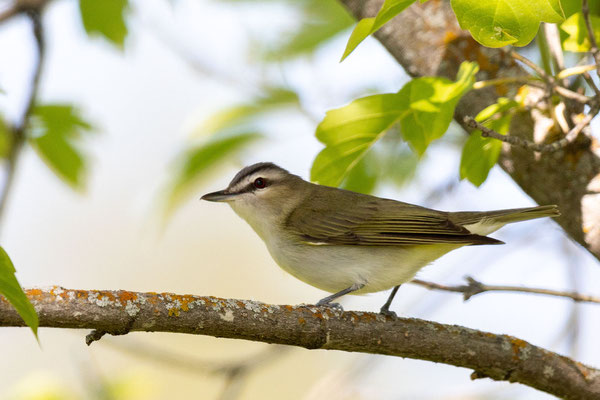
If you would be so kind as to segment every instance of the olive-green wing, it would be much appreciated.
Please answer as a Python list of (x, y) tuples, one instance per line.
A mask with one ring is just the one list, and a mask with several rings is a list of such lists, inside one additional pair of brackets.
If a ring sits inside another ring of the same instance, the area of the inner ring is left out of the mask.
[[(322, 245), (366, 245), (375, 246), (398, 245), (453, 244), (492, 244), (503, 243), (495, 239), (472, 234), (466, 229), (449, 221), (447, 213), (442, 212), (391, 200), (381, 199), (370, 196), (349, 196), (345, 194), (336, 193), (334, 198), (309, 199), (303, 206), (298, 208), (289, 215), (286, 221), (286, 230), (295, 234), (306, 243)], [(335, 202), (335, 209), (330, 205)]]

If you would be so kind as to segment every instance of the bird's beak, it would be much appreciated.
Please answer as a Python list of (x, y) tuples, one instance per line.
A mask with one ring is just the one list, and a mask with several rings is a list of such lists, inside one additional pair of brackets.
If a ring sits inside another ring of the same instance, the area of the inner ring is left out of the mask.
[(229, 193), (225, 190), (220, 190), (222, 191), (218, 191), (206, 194), (200, 198), (202, 199), (200, 200), (205, 200), (213, 202), (224, 202), (232, 200), (236, 195), (235, 193)]

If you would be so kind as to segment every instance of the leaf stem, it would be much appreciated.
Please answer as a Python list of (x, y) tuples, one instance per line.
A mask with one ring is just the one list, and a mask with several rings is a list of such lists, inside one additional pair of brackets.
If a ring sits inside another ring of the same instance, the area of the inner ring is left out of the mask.
[(541, 24), (538, 31), (538, 35), (536, 37), (536, 41), (538, 45), (542, 65), (544, 70), (548, 75), (552, 75), (552, 70), (550, 60), (550, 52), (546, 35), (545, 27)]

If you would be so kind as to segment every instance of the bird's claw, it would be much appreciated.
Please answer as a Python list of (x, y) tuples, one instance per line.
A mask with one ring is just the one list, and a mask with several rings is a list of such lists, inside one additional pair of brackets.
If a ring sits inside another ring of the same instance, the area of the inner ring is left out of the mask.
[(330, 302), (319, 302), (315, 305), (321, 307), (326, 307), (330, 308), (343, 312), (344, 310), (341, 304), (340, 303)]
[(380, 314), (394, 318), (397, 318), (397, 314), (395, 312), (383, 307), (380, 310)]

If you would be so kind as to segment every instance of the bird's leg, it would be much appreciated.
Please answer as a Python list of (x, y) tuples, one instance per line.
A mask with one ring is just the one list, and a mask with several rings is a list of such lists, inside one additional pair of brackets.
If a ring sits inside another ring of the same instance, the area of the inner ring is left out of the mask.
[(358, 290), (364, 287), (364, 284), (355, 283), (351, 286), (347, 288), (326, 297), (320, 300), (315, 304), (318, 306), (328, 306), (332, 307), (337, 308), (343, 311), (343, 307), (338, 303), (332, 303), (332, 301), (342, 296), (347, 294)]
[(393, 288), (385, 304), (381, 307), (380, 312), (381, 314), (396, 317), (396, 313), (392, 311), (388, 310), (397, 292), (400, 287), (400, 285), (398, 285)]

